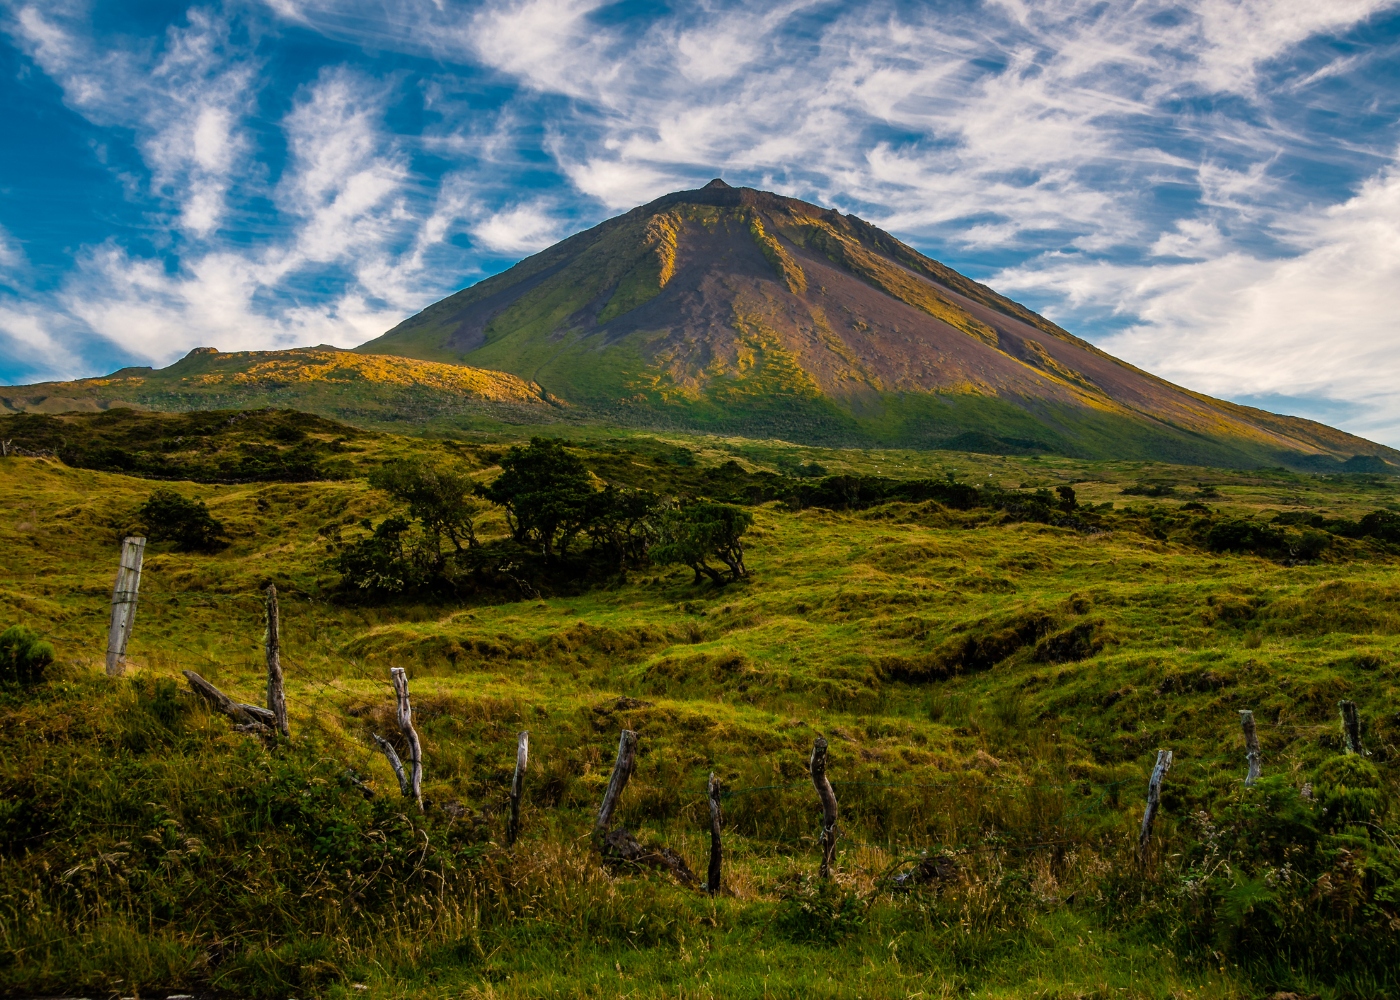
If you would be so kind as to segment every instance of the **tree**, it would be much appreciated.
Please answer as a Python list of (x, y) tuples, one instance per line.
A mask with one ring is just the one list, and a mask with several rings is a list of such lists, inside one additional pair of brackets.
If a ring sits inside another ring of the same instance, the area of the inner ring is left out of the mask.
[(474, 496), (475, 484), (464, 472), (436, 466), (414, 459), (392, 461), (374, 471), (369, 478), (371, 485), (387, 492), (408, 505), (408, 514), (422, 523), (425, 532), (432, 541), (434, 559), (438, 567), (442, 566), (441, 540), (445, 536), (457, 554), (478, 546), (474, 523), (485, 507)]
[(155, 491), (139, 509), (138, 516), (146, 527), (147, 535), (152, 541), (173, 541), (180, 552), (212, 552), (224, 547), (225, 530), (221, 522), (212, 517), (203, 501), (188, 499), (172, 489), (162, 488)]
[(586, 528), (594, 550), (614, 567), (643, 564), (647, 561), (649, 548), (656, 539), (656, 520), (661, 508), (657, 496), (649, 491), (619, 488), (609, 483), (604, 489), (594, 492), (589, 499)]
[[(704, 575), (717, 585), (747, 576), (741, 537), (752, 524), (752, 516), (746, 511), (731, 505), (699, 501), (668, 511), (662, 518), (659, 526), (660, 540), (650, 548), (650, 556), (658, 565), (683, 564), (693, 569), (698, 584)], [(723, 571), (708, 564), (710, 558), (722, 562), (728, 569), (727, 579)]]
[(556, 551), (565, 553), (571, 541), (588, 523), (594, 490), (591, 478), (580, 460), (566, 451), (559, 440), (532, 438), (527, 447), (513, 446), (499, 462), (503, 472), (480, 494), (504, 508), (512, 532), (517, 542), (530, 546), (543, 554), (546, 562), (551, 561)]
[(15, 625), (0, 633), (0, 681), (25, 684), (34, 684), (42, 680), (46, 667), (54, 661), (54, 649), (49, 643), (41, 641), (37, 633), (25, 626)]

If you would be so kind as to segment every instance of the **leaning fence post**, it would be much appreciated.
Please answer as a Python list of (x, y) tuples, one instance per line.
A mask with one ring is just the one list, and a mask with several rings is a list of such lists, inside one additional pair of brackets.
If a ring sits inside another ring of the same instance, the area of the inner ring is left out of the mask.
[(406, 674), (403, 668), (391, 668), (391, 677), (397, 697), (397, 717), (399, 726), (408, 743), (410, 755), (410, 775), (411, 791), (421, 812), (423, 807), (421, 787), (422, 773), (422, 757), (420, 740), (412, 723), (412, 716)]
[(1367, 755), (1361, 744), (1359, 719), (1355, 702), (1348, 700), (1342, 700), (1338, 702), (1347, 754), (1363, 756)]
[(819, 875), (823, 878), (829, 877), (832, 862), (834, 858), (837, 836), (837, 800), (826, 773), (828, 742), (824, 737), (817, 737), (810, 760), (810, 772), (814, 785), (823, 807), (822, 844), (823, 855)]
[(634, 766), (637, 743), (637, 733), (624, 729), (621, 733), (614, 768), (597, 815), (595, 826), (595, 836), (600, 837), (607, 832), (610, 825), (620, 797), (629, 779)]
[(283, 737), (289, 737), (289, 732), (283, 676), (280, 660), (280, 618), (275, 585), (269, 584), (267, 588), (265, 649), (267, 672), (267, 707), (273, 713), (276, 729)]
[(1244, 783), (1246, 787), (1252, 786), (1260, 776), (1262, 771), (1262, 759), (1256, 727), (1252, 711), (1248, 710), (1239, 710), (1247, 753), (1247, 775)]
[(386, 758), (398, 781), (402, 795), (408, 798), (411, 794), (411, 787), (410, 782), (404, 771), (402, 762), (393, 746), (386, 740), (377, 734), (371, 734), (374, 741)]
[(1159, 804), (1161, 785), (1164, 777), (1172, 764), (1173, 755), (1171, 750), (1159, 750), (1154, 768), (1149, 782), (1148, 795), (1139, 838), (1139, 855), (1145, 857), (1146, 847), (1150, 840), (1152, 827)]
[(510, 791), (510, 811), (506, 836), (507, 846), (513, 845), (519, 833), (519, 811), (524, 779), (528, 763), (529, 731), (523, 731), (518, 734), (518, 741), (516, 763)]
[(124, 671), (126, 650), (135, 615), (145, 542), (145, 537), (133, 536), (123, 540), (119, 565), (111, 601), (111, 618), (106, 655), (106, 675), (119, 677)]
[(711, 845), (706, 889), (709, 895), (713, 896), (719, 892), (721, 884), (722, 854), (721, 835), (721, 785), (714, 772), (709, 774), (708, 787)]

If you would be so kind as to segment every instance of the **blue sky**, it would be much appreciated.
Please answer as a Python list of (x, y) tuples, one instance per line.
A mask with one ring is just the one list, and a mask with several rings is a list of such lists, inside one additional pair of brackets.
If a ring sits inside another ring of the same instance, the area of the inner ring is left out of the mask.
[(575, 231), (666, 192), (720, 177), (856, 212), (930, 254), (1032, 305), (1120, 357), (1197, 390), (1320, 419), (1398, 446), (1400, 442), (1400, 0), (1079, 0), (817, 3), (375, 0), (245, 0), (191, 5), (160, 0), (0, 0), (0, 382), (101, 374), (125, 364), (167, 364), (198, 345), (238, 350), (366, 341), (432, 301)]

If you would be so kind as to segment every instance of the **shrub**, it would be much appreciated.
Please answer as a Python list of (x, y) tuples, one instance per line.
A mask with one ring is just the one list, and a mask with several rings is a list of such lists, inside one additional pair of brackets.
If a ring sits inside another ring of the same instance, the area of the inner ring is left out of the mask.
[(203, 501), (188, 499), (170, 488), (161, 488), (152, 493), (139, 510), (139, 516), (146, 528), (147, 536), (153, 541), (173, 541), (180, 552), (211, 552), (223, 547), (224, 526), (212, 516)]
[(1212, 551), (1223, 552), (1227, 551), (1260, 554), (1278, 551), (1284, 545), (1284, 536), (1279, 530), (1246, 519), (1232, 518), (1219, 521), (1211, 526), (1206, 538), (1206, 544)]
[(1324, 809), (1328, 826), (1341, 827), (1351, 823), (1379, 822), (1385, 816), (1387, 799), (1380, 775), (1374, 764), (1358, 755), (1346, 755), (1333, 758), (1322, 765), (1316, 774), (1317, 798)]
[(35, 684), (42, 680), (46, 669), (54, 660), (54, 650), (50, 644), (41, 640), (38, 634), (25, 626), (15, 625), (0, 633), (0, 681), (25, 684)]
[(841, 889), (832, 879), (802, 879), (796, 886), (782, 893), (775, 920), (778, 929), (795, 942), (834, 944), (858, 930), (865, 921), (865, 910), (854, 893)]
[(401, 515), (385, 519), (375, 528), (372, 535), (348, 546), (338, 554), (333, 563), (342, 578), (343, 585), (370, 596), (385, 596), (403, 593), (417, 588), (423, 581), (423, 575), (413, 559), (411, 549), (405, 546), (404, 535), (410, 530), (410, 522)]
[[(743, 558), (742, 536), (754, 520), (749, 513), (737, 507), (711, 502), (695, 502), (666, 512), (659, 521), (659, 542), (651, 547), (651, 559), (659, 565), (684, 564), (693, 569), (696, 583), (702, 582), (702, 574), (718, 585), (747, 576)], [(727, 567), (728, 573), (709, 565), (711, 558), (720, 561)]]

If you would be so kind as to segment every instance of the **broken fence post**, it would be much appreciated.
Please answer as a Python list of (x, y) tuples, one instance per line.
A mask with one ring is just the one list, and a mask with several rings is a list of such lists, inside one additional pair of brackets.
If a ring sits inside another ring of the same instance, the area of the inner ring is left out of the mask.
[(1361, 744), (1359, 719), (1355, 702), (1348, 700), (1340, 700), (1338, 704), (1346, 747), (1345, 753), (1361, 756), (1367, 755)]
[(830, 876), (831, 864), (834, 859), (837, 836), (837, 822), (838, 814), (836, 797), (826, 774), (828, 741), (824, 738), (819, 736), (815, 741), (810, 761), (810, 771), (814, 786), (823, 806), (822, 837), (822, 859), (819, 876), (826, 878)]
[(623, 729), (621, 733), (614, 767), (599, 810), (595, 824), (595, 834), (600, 839), (610, 826), (621, 795), (629, 779), (634, 766), (638, 735), (632, 731)]
[(406, 673), (403, 668), (391, 668), (391, 677), (397, 697), (397, 717), (399, 726), (409, 744), (411, 774), (410, 778), (412, 795), (421, 811), (423, 807), (421, 787), (422, 775), (422, 756), (420, 740), (413, 726)]
[(223, 693), (213, 684), (194, 671), (186, 670), (183, 673), (193, 691), (198, 694), (216, 710), (230, 717), (236, 724), (249, 730), (270, 732), (274, 721), (271, 712), (260, 707), (234, 701)]
[(1252, 786), (1262, 774), (1262, 759), (1256, 727), (1252, 711), (1248, 710), (1240, 710), (1240, 716), (1247, 753), (1247, 775), (1244, 783), (1246, 787)]
[(124, 671), (126, 650), (135, 614), (146, 538), (133, 535), (123, 540), (118, 570), (111, 600), (111, 618), (106, 655), (106, 675), (119, 677)]
[(289, 732), (282, 670), (280, 660), (280, 619), (275, 585), (269, 584), (267, 588), (265, 649), (267, 670), (267, 707), (273, 713), (276, 729), (283, 737), (289, 737)]
[(706, 889), (709, 895), (714, 896), (719, 892), (721, 884), (722, 854), (721, 835), (721, 786), (714, 772), (710, 772), (708, 783), (708, 792), (711, 844)]
[(519, 831), (519, 810), (524, 778), (528, 763), (529, 731), (523, 731), (518, 734), (516, 763), (510, 790), (510, 810), (506, 838), (508, 847), (516, 841)]
[(1148, 795), (1139, 838), (1139, 855), (1145, 857), (1146, 848), (1150, 840), (1152, 827), (1160, 801), (1161, 784), (1172, 763), (1173, 755), (1171, 750), (1159, 750), (1154, 768), (1149, 782)]
[(412, 794), (410, 782), (405, 773), (402, 762), (393, 746), (386, 740), (377, 734), (371, 734), (373, 739), (388, 761), (396, 776), (403, 796), (408, 797)]

